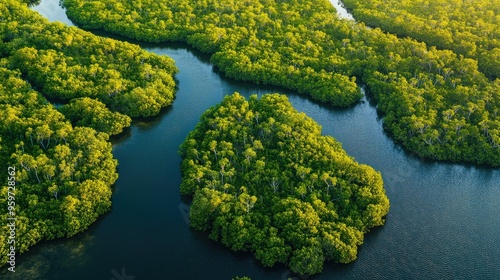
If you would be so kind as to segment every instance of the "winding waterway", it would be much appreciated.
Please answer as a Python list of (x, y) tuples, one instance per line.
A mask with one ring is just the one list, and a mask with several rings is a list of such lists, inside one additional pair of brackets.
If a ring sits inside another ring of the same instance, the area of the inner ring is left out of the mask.
[[(343, 143), (344, 149), (358, 161), (372, 166), (382, 172), (391, 207), (386, 224), (368, 234), (359, 251), (358, 260), (348, 265), (326, 264), (323, 273), (309, 279), (499, 279), (500, 272), (500, 170), (420, 160), (405, 152), (385, 134), (374, 107), (364, 100), (349, 110), (334, 110), (293, 93), (274, 88), (232, 81), (215, 72), (206, 57), (183, 45), (162, 45), (140, 44), (145, 50), (172, 57), (181, 71), (177, 76), (179, 88), (175, 102), (158, 117), (145, 121), (134, 121), (130, 130), (114, 142), (114, 155), (119, 161), (119, 178), (114, 189), (112, 210), (84, 233), (74, 238), (42, 243), (20, 257), (15, 274), (4, 271), (0, 273), (0, 279), (86, 279), (130, 279), (123, 276), (135, 276), (134, 280), (163, 279), (230, 279), (236, 276), (250, 276), (253, 280), (268, 279), (280, 280), (295, 277), (284, 267), (264, 268), (249, 254), (235, 253), (211, 240), (205, 235), (191, 230), (186, 222), (187, 206), (179, 194), (180, 176), (178, 146), (194, 127), (203, 111), (221, 101), (224, 95), (237, 91), (246, 97), (254, 93), (285, 92), (295, 108), (305, 113), (323, 126), (323, 134), (331, 135)], [(52, 21), (57, 20), (71, 24), (57, 0), (44, 0), (35, 9)]]

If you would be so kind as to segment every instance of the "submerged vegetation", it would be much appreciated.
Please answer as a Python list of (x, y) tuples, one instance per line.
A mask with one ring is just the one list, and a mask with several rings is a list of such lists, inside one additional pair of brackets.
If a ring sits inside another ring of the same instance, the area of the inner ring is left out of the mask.
[[(326, 0), (272, 1), (265, 0), (255, 1), (208, 0), (204, 1), (181, 0), (169, 1), (143, 0), (134, 1), (64, 0), (69, 16), (84, 27), (102, 29), (129, 37), (150, 42), (183, 41), (211, 55), (211, 61), (228, 76), (236, 79), (276, 85), (310, 94), (314, 99), (338, 106), (348, 106), (358, 101), (361, 96), (355, 82), (364, 83), (377, 102), (377, 108), (384, 116), (384, 126), (398, 143), (426, 158), (500, 166), (500, 80), (491, 81), (486, 77), (494, 77), (498, 72), (493, 64), (499, 61), (494, 47), (481, 46), (490, 53), (487, 60), (491, 67), (482, 62), (478, 70), (477, 56), (466, 54), (459, 49), (463, 41), (468, 44), (476, 37), (470, 35), (468, 40), (453, 41), (451, 50), (441, 50), (409, 38), (400, 38), (377, 29), (366, 28), (363, 24), (338, 19), (333, 7)], [(409, 28), (413, 27), (413, 21), (399, 21), (399, 24)], [(488, 14), (474, 13), (475, 17), (484, 18)], [(470, 29), (473, 34), (481, 29)], [(456, 19), (467, 23), (465, 18)], [(484, 53), (478, 48), (477, 55)]]
[[(0, 261), (4, 265), (11, 245), (17, 254), (21, 254), (39, 241), (72, 236), (86, 229), (102, 214), (111, 208), (111, 187), (118, 177), (116, 170), (117, 162), (112, 156), (109, 135), (119, 133), (132, 122), (130, 117), (154, 115), (173, 101), (175, 83), (172, 76), (177, 70), (171, 59), (147, 53), (134, 45), (100, 37), (73, 27), (67, 27), (60, 23), (50, 23), (24, 4), (14, 1), (0, 0), (0, 160), (2, 164), (0, 196), (0, 219), (7, 222), (7, 218), (15, 218), (15, 244), (7, 240), (11, 231), (4, 222), (0, 227)], [(46, 98), (65, 104), (56, 109)]]
[(347, 263), (356, 259), (358, 246), (363, 243), (363, 234), (373, 227), (382, 225), (389, 208), (389, 202), (385, 194), (381, 175), (368, 166), (356, 163), (333, 137), (321, 135), (321, 127), (303, 113), (299, 113), (293, 108), (284, 95), (272, 94), (263, 96), (260, 100), (254, 95), (248, 100), (236, 93), (204, 113), (200, 122), (181, 146), (183, 180), (181, 186), (181, 194), (193, 196), (190, 214), (190, 223), (195, 229), (208, 232), (210, 237), (237, 251), (251, 251), (264, 266), (272, 266), (276, 263), (286, 264), (292, 271), (302, 274), (313, 274), (321, 272), (325, 260)]

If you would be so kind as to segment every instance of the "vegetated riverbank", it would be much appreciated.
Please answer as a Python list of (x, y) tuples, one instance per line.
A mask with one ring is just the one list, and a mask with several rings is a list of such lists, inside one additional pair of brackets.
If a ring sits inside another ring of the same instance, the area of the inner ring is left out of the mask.
[(254, 1), (248, 5), (243, 2), (193, 2), (187, 0), (164, 4), (149, 0), (117, 4), (113, 2), (65, 0), (69, 15), (85, 28), (101, 29), (133, 38), (150, 42), (183, 41), (211, 55), (211, 62), (229, 77), (241, 80), (277, 85), (307, 93), (317, 100), (340, 106), (348, 106), (358, 101), (361, 96), (355, 82), (362, 82), (373, 95), (378, 109), (384, 116), (384, 126), (396, 141), (420, 156), (438, 160), (499, 166), (500, 116), (497, 111), (500, 106), (500, 81), (491, 82), (477, 69), (477, 61), (462, 57), (448, 50), (439, 50), (408, 38), (401, 39), (377, 29), (369, 29), (352, 21), (339, 20), (328, 1), (298, 1), (292, 5), (284, 2), (271, 4)]
[[(20, 255), (39, 241), (73, 236), (85, 230), (100, 216), (111, 209), (111, 188), (118, 176), (116, 169), (118, 163), (112, 156), (109, 135), (118, 134), (131, 123), (130, 117), (151, 116), (159, 113), (162, 108), (171, 104), (174, 98), (175, 83), (173, 77), (177, 70), (171, 59), (146, 52), (135, 45), (99, 37), (79, 29), (65, 26), (60, 23), (50, 23), (21, 2), (1, 0), (0, 45), (0, 110), (2, 114), (0, 121), (0, 158), (5, 168), (13, 172), (0, 173), (0, 181), (10, 183), (1, 187), (0, 204), (10, 206), (0, 208), (0, 216), (5, 220), (12, 218), (11, 227), (0, 226), (0, 260), (3, 264), (13, 259), (6, 254)], [(48, 102), (45, 96), (70, 104), (56, 108)]]
[(377, 27), (402, 37), (408, 36), (440, 49), (449, 49), (456, 53), (476, 60), (480, 70), (492, 79), (500, 78), (500, 21), (497, 17), (500, 13), (500, 2), (493, 0), (483, 0), (470, 2), (466, 1), (452, 1), (442, 0), (427, 2), (393, 0), (389, 1), (359, 1), (345, 0), (345, 5), (348, 6), (357, 19), (372, 27)]

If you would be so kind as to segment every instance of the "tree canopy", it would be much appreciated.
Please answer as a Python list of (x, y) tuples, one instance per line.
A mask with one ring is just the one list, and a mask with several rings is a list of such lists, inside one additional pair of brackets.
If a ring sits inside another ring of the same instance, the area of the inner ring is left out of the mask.
[(476, 0), (472, 1), (450, 0), (436, 0), (432, 1), (416, 0), (344, 0), (344, 4), (352, 11), (356, 18), (370, 26), (377, 27), (400, 36), (408, 36), (442, 49), (449, 49), (463, 56), (476, 59), (479, 64), (479, 69), (492, 78), (500, 78), (500, 2), (496, 0)]
[[(6, 242), (10, 233), (6, 223), (0, 224), (0, 263), (5, 265), (10, 246), (14, 246), (16, 254), (22, 254), (39, 241), (72, 236), (86, 229), (102, 214), (110, 210), (111, 204), (111, 188), (118, 176), (116, 169), (118, 162), (113, 158), (109, 135), (119, 133), (132, 122), (130, 117), (154, 115), (173, 101), (175, 86), (173, 75), (177, 70), (170, 58), (147, 53), (135, 45), (99, 37), (74, 27), (67, 27), (60, 23), (51, 23), (19, 1), (0, 0), (0, 159), (2, 170), (0, 174), (0, 219), (6, 222), (8, 217), (15, 218), (16, 233), (15, 244)], [(47, 99), (63, 104), (56, 108)]]
[(95, 99), (86, 97), (80, 98), (72, 99), (69, 104), (64, 105), (59, 109), (65, 116), (69, 120), (77, 126), (84, 126), (91, 127), (100, 132), (104, 132), (110, 135), (118, 134), (121, 133), (124, 127), (129, 127), (131, 123), (131, 118), (120, 113), (111, 111), (101, 102)]
[[(348, 106), (357, 102), (362, 96), (355, 83), (355, 78), (345, 66), (345, 60), (336, 54), (335, 39), (328, 36), (327, 31), (336, 28), (333, 18), (334, 8), (326, 1), (295, 1), (294, 3), (269, 1), (193, 1), (189, 0), (161, 1), (152, 0), (124, 1), (117, 0), (105, 1), (96, 0), (90, 1), (66, 0), (62, 2), (67, 9), (68, 16), (86, 28), (102, 29), (140, 40), (152, 42), (184, 41), (204, 52), (212, 54), (212, 62), (231, 78), (281, 86), (309, 94), (318, 100), (338, 106)], [(340, 67), (345, 71), (337, 71)]]
[[(7, 210), (8, 191), (15, 193), (16, 242), (14, 245), (18, 254), (25, 252), (31, 246), (41, 240), (72, 236), (82, 231), (95, 221), (97, 217), (110, 209), (111, 186), (117, 178), (116, 168), (117, 162), (112, 156), (107, 134), (98, 132), (88, 127), (74, 127), (42, 96), (20, 77), (19, 72), (6, 69), (3, 58), (0, 64), (0, 111), (3, 115), (0, 119), (1, 150), (2, 171), (0, 177), (2, 183), (0, 202), (4, 207), (0, 207), (0, 218), (5, 221), (10, 214)], [(6, 222), (0, 227), (0, 246), (2, 264), (6, 259), (8, 244), (6, 240), (8, 234)], [(15, 176), (16, 186), (15, 191), (7, 187), (7, 166), (15, 167)]]
[[(440, 22), (450, 19), (450, 26), (468, 26), (450, 33), (457, 38), (443, 45), (436, 43), (441, 35), (446, 33), (448, 29), (425, 28), (418, 30), (419, 25), (406, 18), (413, 10), (400, 17), (388, 12), (388, 17), (399, 22), (394, 28), (401, 31), (414, 30), (403, 34), (424, 41), (420, 42), (408, 37), (400, 38), (376, 28), (371, 29), (360, 23), (338, 19), (332, 5), (326, 0), (275, 1), (261, 0), (250, 1), (214, 0), (199, 1), (189, 0), (162, 1), (154, 0), (120, 1), (116, 0), (62, 0), (70, 17), (84, 27), (102, 29), (129, 37), (150, 42), (183, 41), (211, 55), (211, 61), (228, 76), (236, 79), (276, 85), (310, 94), (314, 99), (338, 106), (348, 106), (358, 101), (361, 95), (356, 82), (363, 83), (376, 102), (378, 110), (384, 117), (384, 127), (395, 140), (406, 148), (425, 158), (500, 166), (500, 114), (500, 80), (489, 80), (497, 76), (498, 52), (494, 44), (497, 32), (498, 8), (488, 0), (484, 0), (472, 11), (473, 17), (469, 19), (464, 7), (472, 7), (476, 1), (466, 1), (455, 10), (452, 3), (444, 10), (436, 7), (444, 2), (401, 1), (422, 8), (429, 7), (427, 13), (444, 13)], [(369, 9), (375, 15), (387, 15), (384, 10), (397, 6), (394, 1), (387, 1), (387, 8), (380, 7), (381, 12)], [(429, 22), (423, 16), (422, 24)], [(475, 52), (467, 51), (477, 46)]]
[(200, 121), (181, 146), (180, 153), (183, 159), (181, 167), (182, 173), (181, 194), (193, 197), (190, 213), (190, 225), (197, 230), (206, 231), (212, 239), (218, 240), (234, 251), (251, 251), (264, 266), (272, 266), (276, 263), (286, 264), (292, 271), (302, 274), (313, 274), (321, 272), (325, 260), (347, 263), (356, 259), (357, 247), (363, 243), (363, 234), (373, 227), (383, 225), (385, 216), (389, 209), (389, 202), (384, 190), (381, 175), (368, 166), (356, 163), (333, 137), (321, 135), (321, 127), (306, 115), (295, 110), (284, 95), (274, 94), (264, 95), (260, 100), (254, 95), (248, 101), (236, 92), (204, 113)]

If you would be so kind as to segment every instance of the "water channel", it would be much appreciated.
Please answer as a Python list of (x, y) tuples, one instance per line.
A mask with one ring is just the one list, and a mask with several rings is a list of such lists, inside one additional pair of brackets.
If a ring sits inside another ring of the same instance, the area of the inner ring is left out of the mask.
[[(197, 122), (203, 111), (221, 101), (224, 95), (237, 91), (246, 96), (256, 93), (285, 92), (295, 108), (305, 113), (322, 125), (324, 134), (333, 136), (342, 143), (345, 150), (359, 162), (367, 164), (382, 172), (391, 207), (385, 226), (372, 230), (359, 250), (358, 260), (348, 265), (326, 263), (322, 274), (306, 279), (497, 279), (500, 275), (500, 170), (422, 160), (404, 151), (385, 134), (374, 106), (364, 99), (355, 107), (344, 110), (333, 109), (291, 92), (275, 88), (233, 81), (214, 71), (206, 57), (182, 44), (139, 44), (146, 50), (173, 58), (181, 72), (176, 76), (179, 82), (176, 101), (159, 116), (148, 120), (134, 121), (131, 129), (114, 142), (114, 154), (119, 162), (119, 178), (114, 189), (112, 210), (84, 233), (73, 238), (40, 243), (19, 258), (15, 274), (4, 271), (0, 273), (0, 279), (86, 279), (121, 279), (124, 275), (135, 276), (134, 280), (161, 279), (230, 279), (236, 276), (250, 276), (253, 280), (300, 278), (291, 274), (286, 267), (263, 268), (249, 253), (235, 253), (189, 228), (186, 220), (188, 207), (179, 194), (180, 175), (178, 146)], [(72, 26), (57, 0), (43, 0), (41, 4), (33, 8), (52, 21), (58, 20)]]

